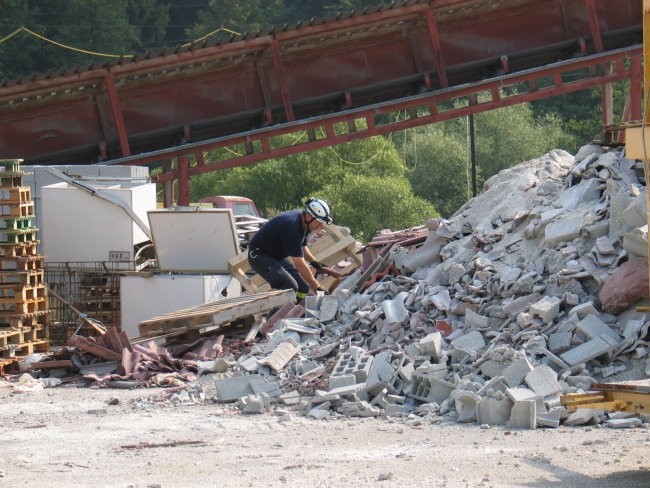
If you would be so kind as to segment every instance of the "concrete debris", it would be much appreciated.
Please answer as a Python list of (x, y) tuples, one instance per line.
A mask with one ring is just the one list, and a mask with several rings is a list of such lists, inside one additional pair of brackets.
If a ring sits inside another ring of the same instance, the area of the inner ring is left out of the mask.
[(623, 150), (587, 145), (575, 155), (556, 149), (541, 157), (505, 170), (486, 181), (484, 193), (466, 203), (451, 219), (434, 219), (419, 228), (382, 232), (365, 247), (363, 266), (345, 278), (330, 296), (308, 297), (302, 304), (287, 303), (260, 318), (259, 341), (243, 344), (221, 339), (193, 354), (188, 347), (177, 358), (160, 346), (125, 345), (113, 337), (113, 345), (78, 343), (88, 351), (98, 350), (111, 360), (116, 360), (107, 350), (122, 353), (122, 373), (85, 375), (94, 381), (149, 380), (157, 373), (175, 373), (186, 382), (195, 380), (194, 374), (215, 374), (216, 401), (234, 403), (245, 413), (265, 413), (275, 406), (316, 419), (339, 417), (444, 417), (452, 421), (530, 429), (606, 422), (611, 428), (636, 426), (638, 419), (607, 419), (603, 411), (581, 408), (571, 413), (559, 402), (562, 395), (587, 392), (591, 384), (623, 372), (639, 374), (626, 379), (643, 380), (649, 376), (650, 319), (636, 308), (648, 298), (648, 259), (629, 235), (644, 236), (646, 190), (634, 161), (626, 160)]

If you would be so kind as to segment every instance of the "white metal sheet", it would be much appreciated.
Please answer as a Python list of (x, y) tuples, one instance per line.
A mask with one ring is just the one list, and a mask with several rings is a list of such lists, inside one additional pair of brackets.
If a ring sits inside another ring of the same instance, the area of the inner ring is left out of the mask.
[(183, 207), (148, 211), (149, 223), (160, 271), (215, 273), (228, 273), (227, 261), (240, 252), (235, 223), (232, 213), (229, 209), (208, 209), (200, 207)]

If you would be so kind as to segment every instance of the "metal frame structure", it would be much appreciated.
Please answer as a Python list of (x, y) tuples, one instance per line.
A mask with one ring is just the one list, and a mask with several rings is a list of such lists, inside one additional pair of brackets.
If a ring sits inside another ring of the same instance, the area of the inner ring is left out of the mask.
[[(24, 159), (28, 164), (158, 164), (165, 169), (157, 180), (166, 184), (166, 203), (173, 201), (172, 182), (178, 180), (177, 204), (189, 204), (189, 178), (193, 175), (286, 155), (555, 95), (603, 85), (603, 123), (611, 124), (611, 82), (632, 79), (629, 119), (639, 118), (642, 26), (640, 0), (557, 0), (406, 0), (325, 19), (276, 28), (269, 32), (236, 36), (225, 42), (204, 43), (60, 73), (51, 73), (0, 83), (0, 157)], [(234, 146), (239, 156), (206, 164), (206, 151)], [(308, 141), (280, 148), (276, 136), (304, 132)]]

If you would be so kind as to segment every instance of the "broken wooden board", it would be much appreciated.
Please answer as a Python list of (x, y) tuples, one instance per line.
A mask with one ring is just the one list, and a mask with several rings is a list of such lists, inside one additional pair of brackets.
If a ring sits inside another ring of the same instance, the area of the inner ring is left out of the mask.
[(132, 339), (132, 343), (142, 342), (150, 338), (177, 334), (199, 329), (214, 327), (216, 331), (221, 326), (237, 321), (246, 317), (267, 311), (281, 306), (288, 302), (296, 303), (295, 293), (291, 290), (275, 290), (270, 292), (231, 298), (227, 298), (180, 310), (143, 321), (138, 324), (140, 337)]
[(610, 412), (614, 411), (633, 412), (638, 414), (650, 412), (650, 388), (647, 384), (638, 386), (626, 384), (592, 384), (590, 387), (591, 392), (569, 394), (560, 396), (561, 404), (566, 407), (569, 412), (574, 412), (579, 408), (585, 408)]
[[(356, 253), (356, 240), (351, 236), (345, 236), (337, 226), (326, 226), (327, 233), (308, 246), (317, 261), (321, 262), (326, 266), (330, 267), (343, 260), (349, 259), (353, 262), (345, 268), (347, 275), (363, 263)], [(245, 290), (254, 293), (264, 292), (271, 289), (269, 284), (259, 275), (253, 272), (248, 261), (247, 252), (242, 252), (231, 258), (228, 262), (228, 270), (242, 285)]]

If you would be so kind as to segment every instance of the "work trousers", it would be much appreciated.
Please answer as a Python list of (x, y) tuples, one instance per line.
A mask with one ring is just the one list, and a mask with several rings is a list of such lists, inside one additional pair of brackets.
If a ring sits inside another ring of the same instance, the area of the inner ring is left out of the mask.
[(303, 279), (297, 269), (289, 258), (279, 260), (269, 256), (262, 254), (257, 250), (251, 250), (248, 255), (248, 260), (252, 269), (266, 280), (273, 289), (292, 289), (298, 293), (305, 294), (309, 293), (309, 286)]

